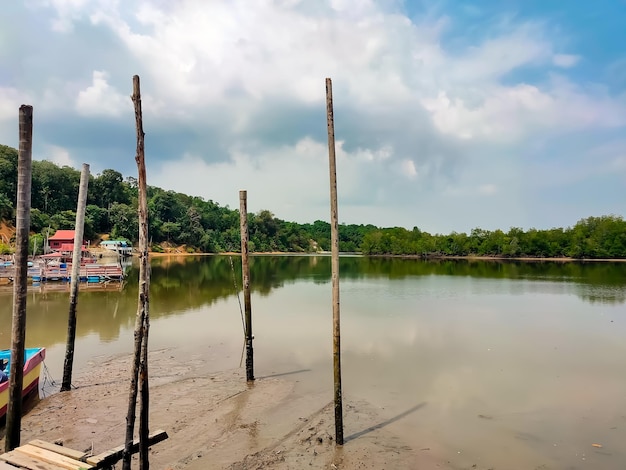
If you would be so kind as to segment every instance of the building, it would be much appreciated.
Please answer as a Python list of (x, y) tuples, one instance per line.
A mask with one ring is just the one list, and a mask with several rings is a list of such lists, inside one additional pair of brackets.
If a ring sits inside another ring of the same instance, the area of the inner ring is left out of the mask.
[[(48, 246), (50, 251), (61, 252), (72, 252), (74, 244), (75, 230), (57, 230), (53, 236), (49, 237), (48, 242)], [(87, 248), (84, 240), (82, 246), (82, 251), (86, 251)]]
[(124, 257), (132, 255), (132, 247), (127, 241), (123, 240), (105, 240), (100, 243), (101, 248), (115, 252)]

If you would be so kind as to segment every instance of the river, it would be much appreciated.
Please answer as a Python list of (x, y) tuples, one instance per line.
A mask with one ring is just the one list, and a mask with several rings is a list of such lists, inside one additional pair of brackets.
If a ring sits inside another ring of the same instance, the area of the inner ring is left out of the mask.
[[(387, 418), (380, 426), (391, 426), (416, 449), (435, 449), (448, 455), (452, 468), (472, 462), (483, 468), (620, 468), (626, 458), (626, 332), (626, 263), (491, 262), (458, 260), (426, 261), (345, 256), (341, 260), (341, 309), (343, 388), (346, 400), (372, 403)], [(332, 392), (332, 316), (329, 256), (254, 256), (251, 261), (252, 305), (256, 376), (283, 375), (286, 380), (298, 380), (298, 394)], [(150, 346), (152, 350), (169, 348), (205, 358), (215, 371), (241, 366), (243, 333), (240, 305), (241, 267), (239, 257), (209, 256), (182, 258), (156, 258), (152, 261)], [(132, 267), (123, 289), (118, 284), (84, 287), (79, 294), (75, 371), (96, 366), (102, 357), (132, 353), (134, 320), (137, 307), (137, 269)], [(28, 298), (26, 347), (47, 347), (44, 392), (52, 390), (49, 381), (60, 382), (66, 339), (68, 302), (68, 287), (31, 288)], [(0, 289), (0, 348), (10, 347), (11, 288)], [(159, 364), (151, 364), (151, 375), (159, 374)]]

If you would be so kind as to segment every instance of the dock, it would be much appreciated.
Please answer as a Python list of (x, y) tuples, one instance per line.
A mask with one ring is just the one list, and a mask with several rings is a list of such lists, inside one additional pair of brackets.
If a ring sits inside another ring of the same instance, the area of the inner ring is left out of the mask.
[[(124, 269), (118, 264), (100, 264), (95, 263), (82, 265), (79, 271), (79, 280), (82, 282), (87, 282), (120, 281), (124, 279)], [(27, 277), (33, 282), (47, 282), (54, 281), (67, 282), (71, 281), (71, 276), (72, 268), (71, 263), (54, 266), (37, 266), (29, 267)], [(15, 276), (15, 270), (14, 266), (4, 266), (0, 265), (0, 279), (5, 279), (12, 281)]]
[[(81, 470), (110, 468), (122, 458), (124, 447), (123, 445), (96, 455), (40, 440), (34, 440), (0, 456), (0, 470), (15, 470), (19, 469), (36, 470)], [(151, 446), (168, 438), (167, 433), (161, 429), (148, 435), (148, 442)], [(137, 453), (139, 449), (139, 443), (136, 439), (131, 446), (131, 453)]]

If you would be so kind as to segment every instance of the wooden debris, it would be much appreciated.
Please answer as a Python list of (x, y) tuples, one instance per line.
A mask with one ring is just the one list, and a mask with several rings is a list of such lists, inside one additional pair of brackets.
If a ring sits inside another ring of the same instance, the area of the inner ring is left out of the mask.
[(64, 455), (73, 459), (81, 461), (87, 457), (88, 453), (79, 451), (56, 444), (51, 443), (41, 440), (37, 439), (29, 442), (30, 445), (34, 446), (54, 452), (61, 455)]
[[(126, 445), (120, 445), (118, 447), (86, 459), (86, 463), (96, 466), (96, 468), (104, 468), (117, 462), (122, 458), (125, 446)], [(151, 446), (168, 438), (167, 432), (163, 430), (159, 430), (152, 433), (148, 436), (148, 446)], [(136, 453), (139, 449), (139, 440), (135, 439), (133, 442), (130, 450), (131, 454)]]

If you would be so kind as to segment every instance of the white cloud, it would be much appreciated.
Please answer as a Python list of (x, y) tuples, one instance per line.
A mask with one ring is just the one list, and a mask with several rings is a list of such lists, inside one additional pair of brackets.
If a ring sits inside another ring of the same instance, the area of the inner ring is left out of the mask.
[(479, 185), (478, 190), (479, 194), (485, 195), (488, 196), (496, 194), (498, 190), (497, 186), (493, 184), (484, 184), (480, 186)]
[(422, 100), (423, 104), (431, 113), (435, 124), (440, 132), (463, 139), (480, 138), (498, 142), (516, 141), (533, 132), (542, 132), (623, 126), (626, 121), (626, 111), (615, 101), (601, 93), (593, 97), (563, 78), (555, 78), (552, 85), (544, 90), (532, 85), (523, 84), (505, 87), (501, 86), (495, 87), (485, 93), (480, 104), (473, 106), (460, 98), (450, 99), (445, 91), (440, 91), (436, 98), (427, 98)]
[[(195, 194), (236, 207), (239, 189), (247, 189), (249, 196), (249, 207), (252, 212), (268, 208), (285, 220), (303, 220), (303, 213), (308, 218), (327, 218), (329, 197), (328, 146), (307, 137), (294, 144), (253, 155), (237, 150), (231, 150), (231, 159), (226, 162), (211, 164), (204, 161), (202, 157), (189, 155), (150, 166), (148, 171), (151, 184), (190, 194)], [(370, 173), (385, 173), (390, 180), (396, 177), (394, 169), (384, 157), (384, 151), (374, 152), (360, 150), (346, 152), (341, 141), (336, 143), (338, 198), (343, 209), (361, 199), (361, 193), (366, 193), (371, 200), (386, 204), (388, 195), (371, 185), (364, 187), (362, 183)], [(416, 173), (407, 175), (413, 177), (417, 175), (414, 163), (406, 167)]]
[[(32, 10), (58, 19), (56, 38), (76, 38), (77, 48), (88, 24), (72, 30), (73, 22), (91, 20), (94, 37), (110, 42), (82, 56), (91, 62), (70, 63), (78, 68), (70, 73), (57, 59), (38, 71), (39, 61), (31, 59), (27, 75), (46, 77), (40, 84), (17, 92), (35, 97), (34, 105), (85, 117), (85, 130), (123, 118), (133, 127), (130, 75), (141, 74), (149, 154), (152, 183), (237, 206), (237, 190), (246, 185), (261, 208), (268, 208), (284, 218), (301, 215), (311, 206), (307, 218), (326, 212), (327, 174), (324, 105), (324, 77), (333, 77), (338, 163), (342, 169), (338, 187), (351, 212), (380, 220), (414, 210), (401, 220), (428, 215), (397, 201), (429, 201), (433, 221), (448, 208), (447, 222), (471, 216), (466, 198), (476, 198), (486, 219), (503, 218), (497, 207), (524, 205), (517, 196), (527, 193), (534, 180), (511, 191), (512, 182), (531, 172), (531, 165), (580, 134), (597, 140), (568, 151), (569, 165), (583, 175), (592, 157), (587, 152), (605, 133), (620, 132), (626, 124), (626, 102), (602, 84), (577, 83), (573, 68), (583, 57), (555, 52), (563, 49), (548, 21), (496, 20), (479, 36), (435, 11), (408, 18), (397, 1), (299, 0), (246, 1), (204, 0), (122, 2), (111, 0), (46, 0), (57, 16), (46, 10)], [(0, 117), (16, 112), (14, 99), (0, 99)], [(0, 98), (10, 97), (10, 84), (0, 83)], [(50, 143), (78, 155), (69, 144), (51, 139)], [(122, 154), (125, 143), (116, 142), (112, 150)], [(150, 146), (150, 138), (161, 139), (160, 145)], [(557, 66), (562, 75), (549, 75)]]
[(80, 114), (90, 116), (102, 115), (107, 116), (118, 116), (132, 108), (132, 103), (130, 98), (125, 97), (107, 83), (108, 73), (101, 71), (93, 71), (92, 80), (92, 84), (85, 89), (79, 92), (76, 101), (76, 109)]
[[(522, 67), (540, 67), (553, 63), (562, 67), (572, 66), (580, 57), (570, 54), (556, 54), (542, 23), (511, 23), (463, 51), (452, 53), (442, 47), (445, 19), (433, 22), (413, 20), (372, 0), (356, 4), (339, 0), (313, 5), (300, 2), (248, 2), (243, 0), (204, 2), (194, 0), (172, 3), (142, 2), (131, 19), (110, 4), (80, 0), (53, 0), (59, 15), (71, 16), (81, 10), (88, 11), (94, 24), (108, 26), (123, 42), (147, 74), (143, 80), (150, 92), (171, 113), (192, 121), (200, 110), (223, 107), (229, 111), (223, 116), (243, 137), (250, 126), (250, 110), (279, 98), (303, 105), (324, 103), (323, 80), (327, 75), (333, 77), (337, 105), (348, 103), (355, 107), (369, 108), (373, 112), (397, 109), (399, 104), (428, 109), (435, 125), (442, 133), (463, 139), (479, 137), (496, 141), (519, 138), (541, 127), (560, 127), (557, 121), (569, 121), (571, 114), (585, 125), (602, 125), (602, 116), (607, 110), (614, 115), (618, 106), (591, 91), (583, 90), (564, 96), (549, 83), (542, 86), (523, 83), (502, 84), (500, 79)], [(111, 91), (105, 76), (94, 73), (93, 85), (79, 97), (90, 112), (119, 113), (117, 96), (103, 102), (102, 96)], [(144, 27), (140, 30), (132, 27), (133, 20)], [(572, 98), (584, 108), (567, 103)]]
[(67, 33), (73, 30), (73, 22), (80, 17), (83, 10), (88, 4), (90, 0), (41, 0), (40, 4), (53, 8), (57, 11), (57, 16), (51, 19), (51, 27), (53, 31), (60, 33)]
[(0, 121), (10, 120), (12, 119), (17, 125), (19, 114), (19, 109), (22, 104), (31, 104), (31, 99), (27, 94), (13, 87), (4, 87), (0, 86)]
[(567, 68), (573, 67), (579, 62), (581, 58), (577, 55), (565, 54), (555, 54), (552, 58), (553, 64), (558, 67)]
[(52, 145), (50, 145), (47, 150), (48, 150), (45, 156), (46, 160), (48, 160), (60, 166), (66, 166), (75, 167), (76, 163), (72, 159), (68, 150), (64, 148)]
[(401, 165), (402, 167), (403, 172), (407, 178), (411, 179), (415, 179), (418, 175), (418, 173), (415, 164), (412, 160), (404, 160)]

